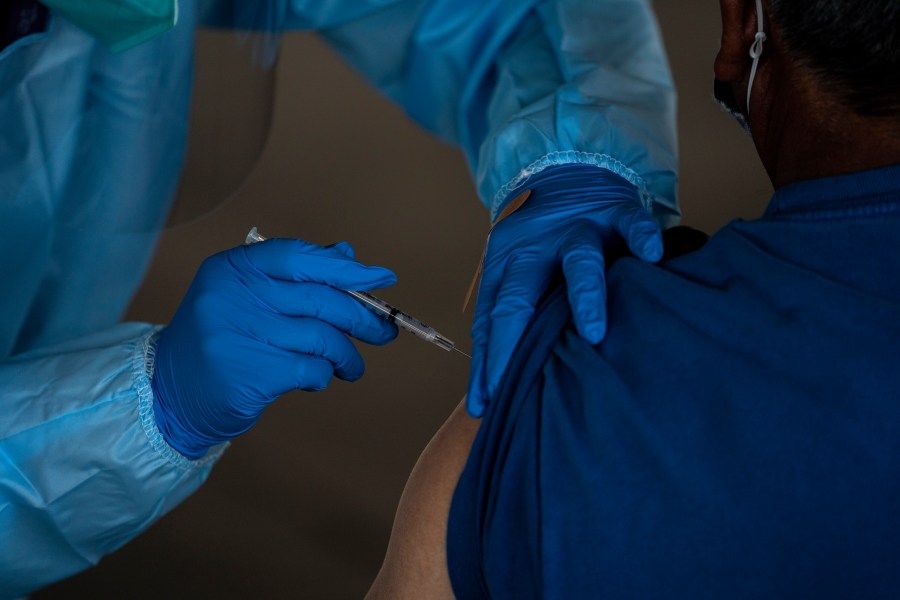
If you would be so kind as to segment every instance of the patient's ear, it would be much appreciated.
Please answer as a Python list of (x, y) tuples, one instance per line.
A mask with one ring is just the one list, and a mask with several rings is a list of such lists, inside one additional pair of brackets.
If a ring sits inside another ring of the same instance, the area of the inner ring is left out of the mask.
[(730, 83), (741, 83), (748, 72), (751, 61), (749, 51), (757, 31), (757, 16), (755, 0), (720, 0), (722, 23), (722, 34), (719, 51), (716, 57), (714, 69), (716, 78), (722, 81)]

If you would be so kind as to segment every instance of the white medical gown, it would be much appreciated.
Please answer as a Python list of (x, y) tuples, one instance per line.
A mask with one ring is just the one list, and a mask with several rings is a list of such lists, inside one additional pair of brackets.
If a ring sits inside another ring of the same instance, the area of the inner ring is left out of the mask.
[[(110, 54), (85, 33), (60, 18), (51, 17), (47, 31), (22, 38), (0, 54), (0, 330), (0, 596), (23, 594), (96, 563), (103, 555), (118, 548), (195, 490), (204, 481), (221, 449), (198, 461), (189, 461), (167, 445), (154, 424), (150, 387), (154, 325), (118, 322), (146, 268), (175, 190), (184, 158), (196, 5), (182, 0), (179, 23), (172, 31), (122, 54)], [(510, 190), (533, 173), (553, 164), (582, 163), (610, 169), (637, 185), (646, 204), (664, 226), (676, 220), (674, 93), (660, 39), (648, 2), (640, 0), (268, 0), (277, 28), (318, 29), (339, 53), (425, 127), (460, 146), (468, 158), (481, 198), (494, 216)], [(110, 235), (90, 235), (93, 226), (103, 226)]]

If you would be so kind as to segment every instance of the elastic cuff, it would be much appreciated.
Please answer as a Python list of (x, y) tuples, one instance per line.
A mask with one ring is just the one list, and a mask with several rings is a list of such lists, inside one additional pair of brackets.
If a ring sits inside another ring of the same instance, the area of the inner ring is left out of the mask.
[(157, 426), (153, 405), (153, 396), (151, 384), (151, 380), (155, 365), (156, 342), (162, 327), (156, 327), (135, 346), (132, 361), (132, 369), (134, 386), (138, 399), (139, 417), (144, 431), (152, 448), (164, 459), (180, 469), (187, 470), (192, 470), (203, 467), (217, 460), (230, 444), (226, 443), (211, 448), (204, 457), (194, 460), (187, 458), (168, 444)]
[(551, 167), (568, 164), (589, 165), (608, 170), (628, 181), (637, 188), (641, 203), (647, 210), (651, 210), (654, 202), (654, 197), (649, 191), (645, 180), (634, 171), (610, 155), (598, 153), (590, 153), (578, 151), (561, 151), (547, 154), (524, 168), (512, 179), (500, 188), (493, 197), (490, 208), (492, 223), (507, 204), (515, 196), (514, 191), (524, 186), (528, 179), (546, 169)]

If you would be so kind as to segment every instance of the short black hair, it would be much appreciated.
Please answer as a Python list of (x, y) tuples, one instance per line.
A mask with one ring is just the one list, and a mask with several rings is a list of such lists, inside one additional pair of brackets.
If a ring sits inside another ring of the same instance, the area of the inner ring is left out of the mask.
[(796, 58), (811, 69), (825, 89), (858, 114), (876, 116), (900, 116), (900, 0), (767, 0), (770, 16), (782, 34), (789, 49), (796, 54)]

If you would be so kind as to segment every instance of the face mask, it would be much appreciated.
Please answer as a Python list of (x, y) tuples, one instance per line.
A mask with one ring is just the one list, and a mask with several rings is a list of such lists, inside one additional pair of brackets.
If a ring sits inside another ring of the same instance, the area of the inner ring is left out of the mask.
[(719, 105), (736, 120), (741, 127), (746, 132), (752, 136), (748, 121), (737, 105), (735, 96), (731, 85), (716, 78), (714, 81), (714, 96)]
[(178, 7), (177, 0), (43, 0), (43, 4), (47, 5), (52, 11), (64, 17), (89, 33), (112, 51), (121, 51), (137, 45), (172, 28), (178, 20)]
[(736, 119), (741, 127), (750, 135), (749, 121), (751, 92), (757, 71), (758, 65), (763, 49), (763, 45), (767, 38), (763, 28), (762, 9), (761, 0), (756, 0), (758, 30), (749, 52), (753, 60), (748, 85), (746, 102), (747, 106), (747, 117), (741, 113), (737, 104), (731, 85), (718, 79), (714, 80), (714, 96), (722, 108)]

